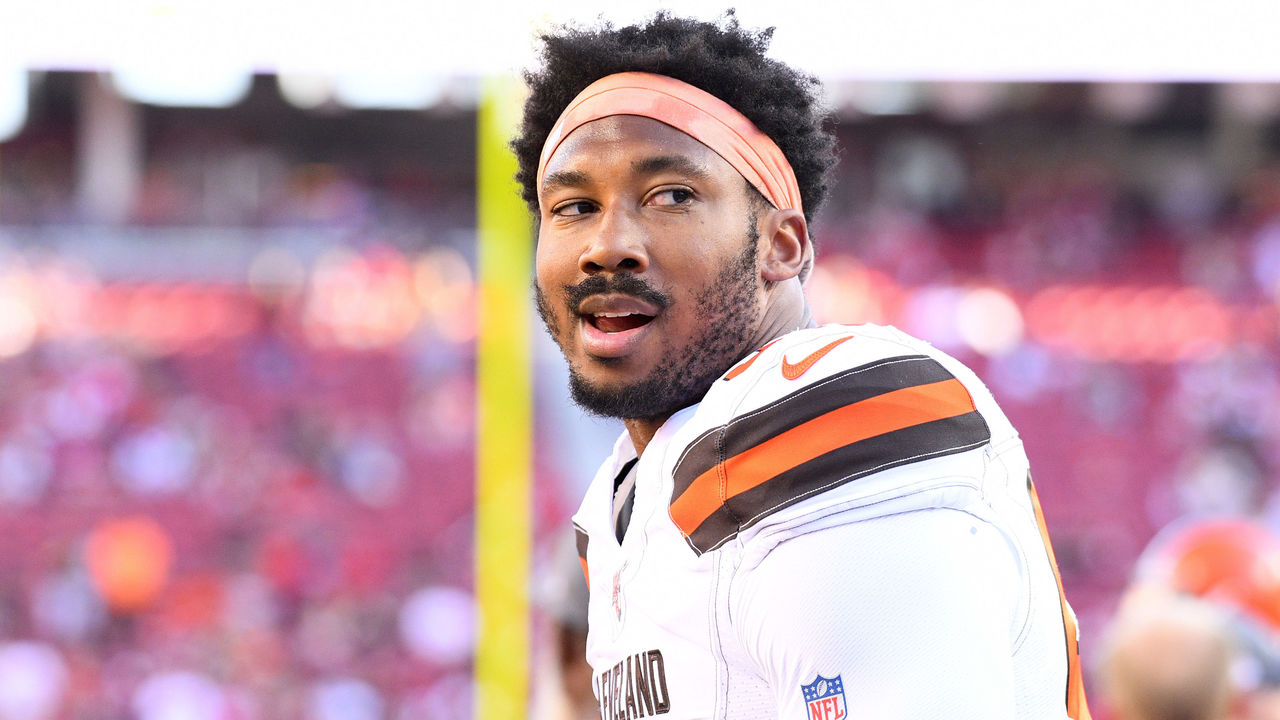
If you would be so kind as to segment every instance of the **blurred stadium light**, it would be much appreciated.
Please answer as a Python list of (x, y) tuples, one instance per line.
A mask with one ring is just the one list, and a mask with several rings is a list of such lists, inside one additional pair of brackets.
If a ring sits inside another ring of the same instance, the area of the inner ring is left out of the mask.
[(394, 73), (385, 72), (372, 74), (344, 74), (336, 77), (333, 86), (334, 99), (344, 106), (359, 109), (420, 109), (436, 105), (444, 96), (445, 84), (439, 76), (411, 73)]
[(242, 100), (249, 92), (252, 73), (219, 67), (216, 63), (201, 68), (183, 64), (175, 66), (162, 62), (142, 66), (116, 69), (112, 75), (114, 85), (122, 95), (137, 102), (155, 105), (189, 107), (228, 107)]
[[(783, 12), (764, 0), (668, 2), (651, 0), (609, 9), (610, 20), (623, 24), (665, 7), (680, 13), (712, 18), (733, 4), (745, 25), (776, 26), (774, 54), (829, 79), (1144, 80), (1280, 80), (1280, 56), (1272, 51), (1271, 29), (1280, 26), (1280, 4), (1250, 0), (1227, 0), (1213, 4), (1133, 0), (1125, 3), (1085, 0), (1067, 5), (992, 0), (964, 3), (930, 0), (896, 3), (831, 4), (817, 0), (795, 0)], [(530, 62), (534, 29), (567, 19), (590, 20), (601, 12), (596, 3), (494, 0), (460, 3), (337, 0), (203, 3), (195, 0), (133, 0), (129, 2), (14, 3), (0, 12), (9, 55), (28, 67), (42, 69), (113, 69), (139, 59), (170, 66), (183, 58), (237, 70), (402, 73), (407, 69), (428, 75), (506, 75)]]
[(21, 66), (0, 66), (0, 142), (16, 134), (25, 124), (28, 108), (28, 81), (27, 74)]
[[(533, 63), (536, 31), (562, 21), (589, 21), (601, 14), (597, 5), (579, 0), (567, 2), (492, 0), (447, 4), (342, 0), (203, 3), (190, 0), (135, 0), (115, 3), (14, 3), (0, 9), (6, 67), (46, 70), (110, 71), (117, 90), (134, 101), (161, 106), (220, 107), (243, 100), (254, 72), (278, 73), (282, 93), (297, 106), (311, 109), (328, 103), (363, 109), (414, 109), (430, 107), (446, 99), (448, 79), (512, 75)], [(1120, 4), (1086, 0), (1068, 7), (998, 0), (956, 4), (943, 0), (849, 5), (797, 0), (783, 13), (762, 0), (744, 0), (734, 4), (744, 25), (776, 28), (772, 53), (827, 80), (833, 105), (875, 115), (913, 112), (924, 100), (910, 81), (1225, 81), (1256, 84), (1230, 94), (1230, 100), (1246, 112), (1268, 98), (1255, 85), (1280, 79), (1280, 55), (1269, 51), (1268, 29), (1280, 26), (1280, 5), (1249, 0), (1228, 0), (1213, 7), (1140, 0)], [(724, 2), (648, 0), (609, 11), (614, 23), (632, 22), (662, 8), (710, 19), (724, 13)], [(15, 133), (25, 120), (25, 87), (7, 75), (0, 79), (0, 140)], [(944, 90), (940, 103), (959, 115), (980, 116), (997, 103), (990, 87)], [(1140, 112), (1145, 95), (1130, 91), (1103, 104), (1137, 103)]]

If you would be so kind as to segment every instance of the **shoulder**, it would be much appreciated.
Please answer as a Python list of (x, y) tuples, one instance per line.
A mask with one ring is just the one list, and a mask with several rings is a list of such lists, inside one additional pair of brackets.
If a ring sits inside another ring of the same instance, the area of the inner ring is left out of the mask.
[(847, 496), (854, 481), (892, 469), (979, 448), (991, 440), (991, 430), (975, 399), (975, 380), (961, 365), (923, 342), (888, 327), (835, 325), (798, 331), (779, 338), (729, 371), (704, 397), (674, 466), (670, 516), (697, 553), (715, 549), (744, 530), (797, 503), (839, 490)]
[(712, 415), (742, 421), (753, 412), (779, 403), (810, 402), (819, 396), (855, 387), (858, 397), (871, 397), (875, 394), (955, 380), (967, 390), (973, 374), (957, 361), (923, 341), (912, 337), (892, 327), (872, 325), (828, 325), (795, 331), (776, 339), (731, 368), (709, 391), (701, 403), (699, 412), (709, 420)]
[(843, 525), (801, 535), (780, 544), (758, 565), (738, 573), (730, 584), (729, 608), (734, 621), (733, 636), (770, 685), (795, 694), (815, 677), (842, 678), (846, 691), (857, 698), (869, 717), (1013, 718), (1014, 714), (1014, 641), (1022, 622), (1016, 606), (1021, 583), (1002, 533), (969, 514), (948, 509), (928, 509)]
[[(801, 534), (777, 544), (759, 562), (739, 569), (733, 590), (741, 612), (763, 604), (783, 608), (811, 595), (813, 601), (830, 600), (838, 609), (852, 602), (867, 602), (870, 608), (907, 611), (912, 605), (933, 604), (931, 616), (957, 600), (958, 593), (969, 591), (972, 606), (999, 606), (1008, 623), (1002, 629), (1010, 631), (1020, 579), (1018, 558), (999, 527), (978, 516), (951, 508), (929, 508), (836, 525)], [(867, 584), (867, 577), (877, 578), (877, 583)]]

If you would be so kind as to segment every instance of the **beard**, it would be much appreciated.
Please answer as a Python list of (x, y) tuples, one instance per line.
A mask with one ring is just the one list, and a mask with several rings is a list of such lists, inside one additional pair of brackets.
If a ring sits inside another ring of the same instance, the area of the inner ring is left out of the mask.
[[(739, 253), (695, 299), (697, 325), (702, 330), (681, 348), (668, 341), (664, 358), (644, 376), (626, 384), (608, 385), (592, 384), (570, 363), (570, 389), (573, 400), (588, 412), (603, 417), (650, 420), (663, 418), (700, 401), (715, 381), (751, 350), (761, 313), (756, 301), (758, 270), (756, 252), (758, 234), (753, 220), (749, 225), (747, 241)], [(635, 275), (620, 274), (607, 278), (594, 276), (577, 285), (564, 287), (573, 313), (581, 299), (595, 293), (616, 292), (643, 298), (663, 308), (671, 304), (670, 298)], [(563, 345), (554, 328), (552, 311), (541, 289), (535, 286), (536, 307), (551, 336), (563, 349)]]

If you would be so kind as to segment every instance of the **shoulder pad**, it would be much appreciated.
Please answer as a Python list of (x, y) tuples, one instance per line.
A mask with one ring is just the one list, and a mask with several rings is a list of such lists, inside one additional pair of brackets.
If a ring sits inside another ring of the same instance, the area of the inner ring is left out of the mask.
[[(760, 362), (754, 389), (737, 398), (749, 409), (702, 433), (686, 446), (674, 468), (670, 517), (697, 554), (713, 550), (772, 513), (814, 495), (886, 469), (976, 448), (990, 441), (991, 431), (965, 385), (937, 360), (923, 353), (884, 357), (833, 372), (828, 368), (803, 382), (790, 383), (786, 376), (772, 378), (781, 370), (802, 368), (808, 356), (791, 365), (780, 351), (770, 362)], [(752, 397), (761, 391), (775, 398), (756, 407)], [(862, 353), (839, 352), (844, 360)]]

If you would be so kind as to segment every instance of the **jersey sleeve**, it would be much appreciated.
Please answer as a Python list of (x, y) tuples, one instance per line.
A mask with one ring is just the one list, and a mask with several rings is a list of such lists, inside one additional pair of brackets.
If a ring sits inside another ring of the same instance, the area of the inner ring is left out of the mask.
[(1011, 646), (1020, 626), (1016, 607), (1019, 579), (1016, 560), (1002, 533), (983, 520), (955, 509), (930, 509), (838, 525), (793, 537), (777, 545), (754, 567), (740, 571), (730, 598), (737, 638), (773, 691), (779, 720), (839, 720), (844, 717), (895, 718), (918, 720), (999, 720), (1016, 715)]

